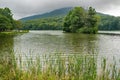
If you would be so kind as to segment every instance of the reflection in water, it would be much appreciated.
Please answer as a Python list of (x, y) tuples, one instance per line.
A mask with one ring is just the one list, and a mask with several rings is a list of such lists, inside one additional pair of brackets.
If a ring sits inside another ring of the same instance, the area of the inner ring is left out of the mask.
[[(97, 36), (95, 35), (76, 34), (72, 33), (73, 34), (67, 33), (62, 33), (62, 31), (29, 31), (31, 32), (23, 35), (19, 35), (16, 37), (14, 39), (15, 42), (13, 43), (15, 44), (14, 47), (15, 52), (17, 52), (16, 55), (19, 59), (19, 56), (22, 56), (21, 59), (22, 60), (25, 62), (26, 62), (26, 56), (28, 60), (31, 56), (32, 58), (33, 59), (37, 59), (35, 58), (44, 54), (49, 54), (60, 53), (71, 54), (75, 53), (80, 54), (89, 54), (87, 53), (91, 54), (96, 51), (96, 49), (98, 48), (92, 49), (94, 48), (96, 44)], [(95, 51), (93, 51), (94, 49)], [(20, 64), (19, 62), (18, 64)]]
[(14, 40), (12, 35), (4, 34), (0, 33), (0, 79), (3, 80), (2, 76), (3, 78), (5, 75), (6, 74), (10, 72), (11, 68), (13, 68), (13, 65), (12, 60), (14, 57), (14, 55), (12, 55), (13, 53)]
[(7, 56), (10, 56), (10, 52), (14, 51), (13, 50), (14, 42), (13, 35), (1, 34), (0, 35), (0, 56), (1, 58), (0, 59), (4, 58), (2, 57), (7, 58)]
[(99, 65), (103, 62), (100, 60), (104, 58), (105, 60), (106, 58), (106, 63), (105, 67), (107, 68), (106, 71), (107, 69), (111, 71), (113, 70), (110, 68), (113, 68), (115, 64), (116, 67), (115, 68), (118, 72), (120, 69), (120, 35), (99, 35), (98, 44), (99, 48), (98, 46), (98, 60), (97, 58), (98, 70), (99, 74), (100, 74), (102, 70), (100, 69), (102, 69), (102, 65)]
[(101, 34), (95, 35), (85, 34), (67, 33), (62, 33), (62, 31), (29, 31), (31, 32), (23, 35), (18, 35), (18, 36), (14, 38), (14, 48), (17, 53), (16, 55), (18, 54), (22, 55), (22, 60), (26, 60), (25, 56), (30, 57), (32, 57), (34, 60), (36, 57), (36, 56), (48, 53), (50, 54), (54, 53), (58, 53), (75, 54), (73, 53), (82, 54), (97, 54), (98, 56), (97, 62), (98, 66), (98, 68), (100, 71), (101, 65), (100, 66), (101, 61), (101, 58), (105, 57), (107, 60), (107, 64), (109, 64), (114, 63), (113, 58), (114, 55), (116, 63), (119, 67), (119, 63), (118, 60), (120, 59), (119, 55), (120, 56), (119, 52), (120, 52), (119, 46), (120, 44), (120, 38), (119, 36), (105, 35), (99, 35)]
[[(86, 54), (90, 55), (93, 54), (97, 54), (97, 67), (99, 71), (97, 72), (100, 72), (101, 66), (101, 58), (105, 57), (107, 60), (107, 62), (106, 63), (110, 65), (115, 62), (114, 61), (115, 59), (116, 63), (116, 64), (119, 69), (120, 65), (119, 63), (120, 57), (120, 36), (112, 35), (101, 35), (99, 34), (95, 35), (90, 34), (86, 34), (66, 33), (62, 33), (62, 31), (29, 31), (31, 32), (21, 35), (14, 36), (14, 38), (13, 40), (13, 36), (4, 36), (0, 37), (0, 51), (1, 55), (3, 53), (5, 54), (14, 48), (14, 50), (16, 58), (21, 59), (19, 60), (26, 61), (28, 57), (28, 59), (32, 58), (32, 60), (35, 60), (37, 56), (38, 57), (44, 54), (62, 53), (64, 53), (68, 55), (75, 54), (82, 54), (80, 55)], [(18, 60), (18, 65), (20, 64)], [(113, 57), (114, 55), (114, 59)], [(42, 64), (44, 64), (43, 62)], [(106, 66), (108, 66), (107, 64)]]
[(33, 51), (34, 53), (32, 54), (36, 55), (38, 54), (53, 53), (59, 52), (66, 53), (83, 53), (87, 54), (88, 53), (92, 53), (92, 50), (96, 50), (98, 48), (95, 46), (97, 41), (97, 37), (96, 35), (92, 35), (78, 34), (72, 34), (62, 33), (62, 31), (42, 31), (38, 32), (32, 31), (30, 33), (20, 36), (15, 37), (15, 47), (14, 45), (15, 50), (18, 50), (18, 52), (21, 52), (25, 54), (29, 54), (30, 52), (28, 51)]

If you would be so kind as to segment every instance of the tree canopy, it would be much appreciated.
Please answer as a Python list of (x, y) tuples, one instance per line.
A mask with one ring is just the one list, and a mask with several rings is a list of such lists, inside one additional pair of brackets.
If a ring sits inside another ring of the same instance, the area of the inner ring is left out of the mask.
[(101, 21), (99, 25), (99, 30), (120, 30), (120, 17), (116, 17), (108, 15), (101, 15)]
[(62, 30), (63, 17), (52, 17), (54, 18), (50, 17), (52, 18), (44, 18), (31, 20), (23, 22), (23, 28), (20, 29), (29, 30)]
[(95, 9), (94, 9), (91, 7), (90, 6), (88, 11), (87, 12), (84, 8), (80, 7), (76, 7), (70, 11), (67, 15), (64, 20), (63, 27), (63, 31), (68, 32), (75, 32), (90, 33), (97, 33), (98, 29), (98, 25), (99, 19), (98, 15), (96, 15), (96, 13)]
[[(79, 32), (90, 33), (88, 32), (92, 33), (96, 33), (99, 30), (120, 30), (120, 17), (116, 17), (109, 15), (96, 12), (94, 8), (90, 7), (89, 6), (88, 10), (83, 9), (82, 6), (79, 10), (79, 7), (75, 9), (71, 8), (64, 13), (64, 15), (61, 13), (59, 15), (59, 11), (60, 13), (61, 11), (57, 10), (58, 11), (54, 11), (54, 14), (58, 16), (51, 16), (48, 17), (46, 16), (51, 14), (49, 13), (48, 12), (47, 15), (43, 17), (45, 18), (38, 18), (38, 17), (31, 20), (22, 21), (23, 23), (23, 27), (18, 29), (33, 30), (60, 30), (64, 29), (64, 31), (69, 32)], [(62, 9), (62, 12), (65, 11), (67, 10), (63, 9)], [(44, 14), (43, 15), (47, 14), (46, 13)], [(79, 12), (82, 11), (84, 12)], [(81, 16), (82, 15), (84, 16)], [(74, 27), (75, 26), (77, 27)]]
[[(22, 26), (19, 21), (13, 19), (13, 15), (10, 9), (8, 8), (0, 8), (0, 32), (3, 31), (12, 30), (13, 29), (17, 29), (18, 27), (19, 25), (19, 27)], [(18, 24), (18, 22), (19, 22), (19, 23)]]

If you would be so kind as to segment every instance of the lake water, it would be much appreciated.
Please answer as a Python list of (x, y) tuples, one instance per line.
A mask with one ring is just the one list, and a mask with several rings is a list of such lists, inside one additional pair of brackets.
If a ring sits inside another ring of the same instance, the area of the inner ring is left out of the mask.
[[(95, 34), (86, 34), (68, 33), (64, 33), (61, 31), (30, 31), (29, 33), (21, 34), (14, 36), (1, 36), (0, 39), (0, 53), (6, 53), (10, 50), (14, 50), (15, 54), (15, 58), (16, 57), (22, 56), (22, 60), (26, 60), (26, 55), (27, 57), (31, 56), (34, 58), (39, 55), (46, 54), (62, 53), (67, 54), (82, 54), (80, 55), (87, 54), (97, 54), (98, 56), (98, 64), (100, 63), (99, 60), (103, 57), (107, 58), (108, 63), (113, 63), (113, 55), (117, 62), (116, 62), (118, 66), (120, 66), (119, 62), (120, 56), (120, 35), (113, 35)], [(120, 33), (119, 31), (118, 33)]]
[(40, 54), (51, 53), (49, 54), (56, 53), (60, 53), (72, 54), (70, 53), (79, 54), (94, 54), (115, 55), (119, 55), (120, 53), (120, 35), (112, 35), (96, 34), (97, 35), (91, 34), (85, 34), (69, 33), (64, 33), (61, 31), (29, 31), (31, 32), (22, 35), (18, 35), (14, 37), (14, 51), (17, 51), (18, 53), (29, 54)]

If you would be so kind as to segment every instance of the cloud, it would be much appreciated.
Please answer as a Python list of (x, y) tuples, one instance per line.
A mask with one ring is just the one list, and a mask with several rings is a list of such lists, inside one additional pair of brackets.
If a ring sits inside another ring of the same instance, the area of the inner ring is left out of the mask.
[[(65, 7), (78, 6), (82, 6), (86, 7), (91, 6), (95, 8), (96, 8), (97, 11), (110, 14), (113, 13), (111, 14), (115, 15), (117, 14), (111, 11), (115, 11), (119, 10), (119, 8), (120, 0), (1, 0), (0, 3), (0, 7), (9, 7), (12, 11), (14, 15), (15, 18), (18, 19), (23, 17), (32, 15), (36, 14), (40, 14), (51, 11), (52, 10)], [(119, 15), (118, 13), (117, 15)]]

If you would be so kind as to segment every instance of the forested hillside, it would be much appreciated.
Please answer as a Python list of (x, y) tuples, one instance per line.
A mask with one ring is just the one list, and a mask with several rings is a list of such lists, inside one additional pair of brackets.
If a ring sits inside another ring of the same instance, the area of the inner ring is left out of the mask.
[(48, 17), (50, 18), (45, 18), (39, 19), (29, 20), (25, 22), (23, 22), (24, 27), (20, 29), (31, 30), (62, 30), (62, 25), (63, 27), (62, 23), (63, 25), (63, 17)]
[[(71, 9), (74, 9), (70, 7), (71, 8), (64, 8), (55, 10), (48, 13), (43, 14), (41, 15), (37, 15), (24, 18), (21, 19), (22, 22), (23, 20), (23, 25), (24, 27), (20, 29), (31, 30), (59, 30), (63, 29), (63, 21), (65, 17)], [(100, 16), (100, 19), (101, 17), (100, 22), (98, 26), (98, 29), (101, 30), (120, 30), (120, 17), (116, 17), (109, 15), (100, 13), (96, 13)]]
[(120, 30), (120, 17), (117, 17), (103, 14), (98, 14), (101, 16), (101, 20), (99, 24), (99, 30)]
[(30, 20), (43, 18), (54, 17), (56, 18), (57, 17), (65, 16), (72, 8), (73, 7), (69, 7), (67, 8), (63, 8), (52, 11), (47, 13), (35, 15), (27, 17), (21, 19), (19, 20), (25, 21)]

